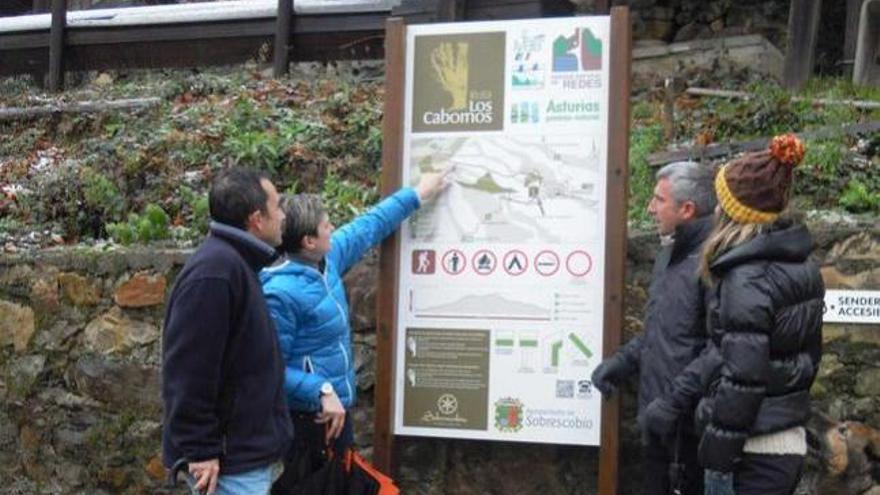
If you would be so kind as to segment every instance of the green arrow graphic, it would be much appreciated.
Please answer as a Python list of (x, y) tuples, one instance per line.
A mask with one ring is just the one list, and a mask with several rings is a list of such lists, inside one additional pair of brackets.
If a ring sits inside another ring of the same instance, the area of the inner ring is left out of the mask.
[(593, 354), (580, 338), (573, 333), (568, 334), (569, 339), (575, 346), (579, 350), (588, 358), (591, 358)]

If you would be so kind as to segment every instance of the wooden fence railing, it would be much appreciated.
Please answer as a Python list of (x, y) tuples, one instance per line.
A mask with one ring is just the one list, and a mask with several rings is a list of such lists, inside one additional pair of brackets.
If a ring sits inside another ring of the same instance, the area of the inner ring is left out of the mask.
[(567, 0), (406, 0), (390, 11), (296, 15), (289, 0), (279, 0), (280, 16), (231, 20), (106, 27), (69, 27), (66, 22), (67, 0), (52, 0), (52, 23), (50, 29), (21, 32), (0, 32), (0, 76), (31, 73), (53, 90), (63, 88), (64, 73), (70, 71), (203, 66), (232, 64), (271, 54), (276, 74), (285, 73), (290, 61), (383, 59), (385, 19), (391, 16), (404, 17), (409, 24), (453, 20), (496, 20), (571, 15), (574, 5)]

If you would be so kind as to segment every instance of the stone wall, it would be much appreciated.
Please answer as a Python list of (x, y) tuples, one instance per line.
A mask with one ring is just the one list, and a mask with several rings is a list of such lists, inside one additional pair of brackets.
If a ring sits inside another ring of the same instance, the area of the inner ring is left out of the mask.
[[(159, 391), (160, 342), (164, 300), (188, 252), (140, 249), (103, 251), (69, 248), (0, 256), (0, 475), (0, 493), (161, 493), (163, 473), (160, 460), (161, 403)], [(476, 494), (495, 493), (588, 494), (596, 492), (597, 449), (587, 448), (437, 439), (399, 438), (399, 481), (407, 494)], [(880, 428), (880, 326), (825, 325), (826, 351), (813, 393), (823, 421), (819, 434), (823, 436), (805, 482), (805, 493), (814, 493), (818, 486), (840, 486), (840, 493), (862, 493), (874, 484), (873, 444), (852, 433)], [(880, 226), (833, 221), (816, 222), (817, 255), (829, 286), (880, 289)], [(358, 442), (370, 454), (375, 356), (374, 316), (376, 261), (372, 256), (348, 274), (361, 405), (354, 412)], [(634, 234), (630, 237), (627, 264), (626, 338), (639, 331), (656, 240), (653, 234)], [(640, 479), (633, 388), (624, 388), (621, 467), (622, 493), (635, 493)], [(846, 458), (853, 462), (841, 464), (840, 448), (858, 451)], [(855, 464), (859, 451), (865, 459)]]
[(614, 4), (628, 3), (633, 13), (633, 34), (635, 39), (651, 39), (672, 42), (749, 34), (760, 34), (777, 43), (783, 41), (787, 25), (789, 2), (774, 0), (631, 0), (627, 2), (614, 2)]

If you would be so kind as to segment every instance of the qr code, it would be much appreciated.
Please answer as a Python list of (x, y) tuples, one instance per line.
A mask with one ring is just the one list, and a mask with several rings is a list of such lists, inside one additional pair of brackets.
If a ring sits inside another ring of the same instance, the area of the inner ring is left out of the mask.
[(577, 396), (579, 399), (590, 398), (592, 397), (592, 385), (590, 380), (579, 380), (577, 383)]
[(556, 380), (556, 398), (573, 398), (575, 389), (573, 380)]

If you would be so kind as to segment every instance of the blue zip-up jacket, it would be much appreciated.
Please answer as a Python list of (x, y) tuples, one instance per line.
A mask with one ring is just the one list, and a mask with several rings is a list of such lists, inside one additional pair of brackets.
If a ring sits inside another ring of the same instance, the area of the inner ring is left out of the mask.
[(401, 223), (421, 205), (415, 189), (403, 188), (379, 203), (370, 210), (334, 232), (331, 237), (331, 248), (325, 257), (323, 273), (312, 267), (290, 259), (277, 266), (265, 269), (259, 273), (270, 314), (275, 322), (279, 337), (279, 344), (285, 364), (284, 387), (290, 409), (297, 412), (316, 412), (320, 410), (320, 387), (326, 380), (332, 384), (343, 406), (348, 409), (355, 404), (356, 395), (355, 376), (351, 348), (349, 309), (342, 278), (345, 272), (361, 259), (366, 252), (396, 230)]

